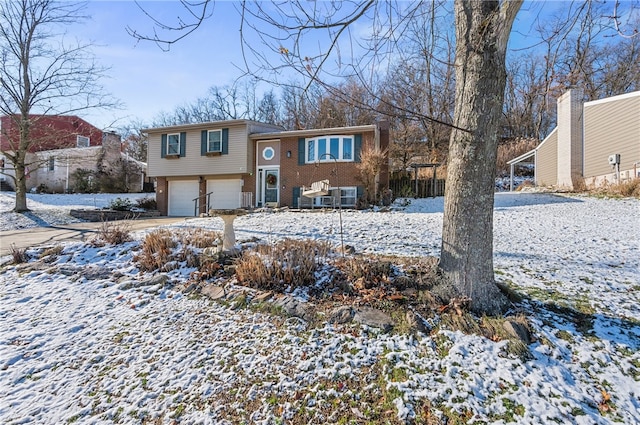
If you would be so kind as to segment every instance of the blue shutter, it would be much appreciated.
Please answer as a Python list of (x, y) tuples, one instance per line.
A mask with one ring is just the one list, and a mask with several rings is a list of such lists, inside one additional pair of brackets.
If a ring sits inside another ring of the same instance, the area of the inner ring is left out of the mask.
[(186, 132), (181, 132), (180, 135), (180, 157), (184, 157), (186, 153)]
[(167, 134), (162, 134), (161, 137), (161, 158), (165, 158), (167, 150)]
[(227, 128), (223, 128), (222, 131), (222, 154), (228, 154), (229, 142), (228, 140), (229, 136), (229, 129)]
[(296, 208), (300, 207), (298, 205), (300, 194), (300, 187), (293, 187), (293, 197), (292, 208)]
[(356, 196), (358, 200), (364, 196), (364, 187), (362, 186), (357, 186), (356, 189)]
[(201, 135), (201, 156), (207, 155), (206, 154), (208, 149), (207, 143), (208, 145), (208, 131), (206, 130), (202, 130)]
[(305, 165), (305, 138), (299, 138), (298, 143), (298, 165)]
[(362, 135), (357, 133), (354, 137), (354, 162), (361, 162), (361, 158), (362, 140)]

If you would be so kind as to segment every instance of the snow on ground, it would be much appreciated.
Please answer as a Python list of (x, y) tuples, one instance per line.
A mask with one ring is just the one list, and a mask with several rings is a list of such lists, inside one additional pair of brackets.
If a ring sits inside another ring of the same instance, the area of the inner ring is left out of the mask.
[[(537, 339), (530, 347), (532, 357), (526, 361), (505, 354), (505, 343), (445, 330), (432, 336), (386, 335), (367, 328), (325, 325), (314, 328), (298, 319), (280, 319), (243, 309), (237, 310), (197, 297), (188, 297), (167, 287), (128, 289), (114, 277), (140, 278), (132, 258), (139, 248), (139, 239), (123, 245), (101, 248), (69, 243), (54, 262), (4, 267), (0, 274), (0, 423), (10, 424), (109, 423), (253, 423), (309, 423), (338, 423), (345, 411), (373, 422), (423, 420), (426, 401), (440, 414), (455, 412), (470, 423), (577, 424), (640, 423), (640, 276), (638, 266), (640, 201), (528, 193), (501, 193), (496, 195), (494, 251), (497, 278), (526, 295), (518, 310), (532, 321)], [(438, 199), (412, 200), (408, 207), (387, 212), (341, 211), (344, 242), (362, 252), (408, 255), (438, 255), (444, 204)], [(270, 242), (286, 237), (321, 239), (340, 245), (340, 212), (261, 212), (237, 218), (235, 227), (238, 239), (258, 238)], [(62, 220), (63, 215), (49, 214), (60, 200), (88, 206), (71, 195), (66, 198), (29, 198), (40, 222)], [(203, 227), (222, 230), (221, 219), (189, 219), (171, 227)], [(2, 229), (23, 224), (14, 213), (4, 212)], [(191, 270), (184, 267), (169, 273), (174, 283), (185, 279)], [(12, 208), (5, 194), (0, 194), (0, 211)]]
[(111, 201), (117, 198), (130, 199), (135, 206), (137, 199), (156, 196), (152, 194), (129, 193), (121, 194), (27, 194), (27, 206), (31, 211), (21, 215), (10, 211), (15, 207), (15, 192), (0, 192), (0, 231), (74, 223), (83, 221), (70, 216), (68, 212), (72, 209), (92, 209), (108, 207)]

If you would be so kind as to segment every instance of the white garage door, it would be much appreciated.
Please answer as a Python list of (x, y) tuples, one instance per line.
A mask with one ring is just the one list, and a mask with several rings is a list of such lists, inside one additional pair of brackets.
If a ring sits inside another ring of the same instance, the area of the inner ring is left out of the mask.
[(198, 181), (169, 181), (168, 214), (170, 216), (194, 216), (194, 201), (192, 200), (199, 196), (199, 185)]
[(207, 193), (213, 192), (211, 195), (210, 206), (214, 209), (225, 209), (240, 208), (240, 194), (242, 190), (242, 180), (237, 179), (235, 180), (207, 180)]

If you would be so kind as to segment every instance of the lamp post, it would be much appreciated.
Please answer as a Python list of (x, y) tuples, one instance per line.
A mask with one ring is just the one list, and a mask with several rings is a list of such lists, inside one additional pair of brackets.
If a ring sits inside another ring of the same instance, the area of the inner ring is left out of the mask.
[(329, 153), (324, 153), (318, 156), (318, 163), (323, 157), (328, 156), (334, 160), (335, 168), (335, 173), (337, 185), (338, 194), (339, 212), (340, 235), (341, 243), (341, 248), (342, 256), (345, 257), (344, 242), (343, 233), (342, 210), (341, 190), (338, 177), (337, 158), (333, 154)]

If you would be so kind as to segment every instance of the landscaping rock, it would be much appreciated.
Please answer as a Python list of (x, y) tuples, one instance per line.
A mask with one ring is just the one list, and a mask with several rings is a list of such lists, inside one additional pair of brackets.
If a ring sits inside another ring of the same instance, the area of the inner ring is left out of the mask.
[(526, 326), (518, 322), (510, 320), (503, 321), (503, 327), (512, 337), (520, 339), (522, 342), (528, 345), (531, 343), (531, 336), (529, 331)]
[(274, 295), (272, 291), (269, 291), (261, 293), (254, 297), (252, 301), (260, 303), (260, 302), (264, 302), (270, 300), (273, 296)]
[(209, 285), (202, 288), (201, 292), (204, 296), (205, 295), (214, 300), (222, 299), (223, 298), (227, 295), (225, 289), (222, 287), (214, 285)]
[(378, 328), (383, 330), (383, 332), (389, 332), (393, 327), (393, 320), (385, 313), (377, 309), (369, 307), (360, 307), (355, 310), (353, 321), (364, 325)]
[(332, 310), (329, 314), (328, 320), (330, 324), (331, 323), (341, 324), (348, 323), (352, 321), (354, 316), (354, 310), (349, 306), (341, 306)]
[(427, 334), (431, 331), (430, 327), (428, 326), (420, 315), (409, 309), (406, 313), (406, 319), (411, 329), (416, 330), (422, 333)]
[(139, 280), (126, 280), (120, 283), (117, 289), (124, 290), (128, 290), (128, 289), (159, 285), (160, 286), (164, 286), (167, 284), (169, 277), (165, 274), (160, 274), (150, 278), (138, 281)]

